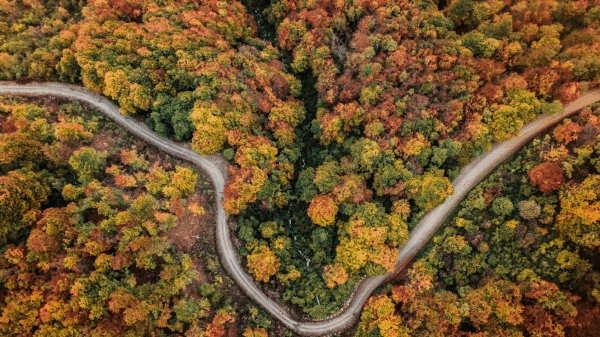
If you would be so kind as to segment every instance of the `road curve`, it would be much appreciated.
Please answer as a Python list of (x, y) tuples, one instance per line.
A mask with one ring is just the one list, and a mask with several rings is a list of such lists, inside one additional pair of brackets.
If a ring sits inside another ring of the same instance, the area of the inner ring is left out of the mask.
[(130, 133), (148, 143), (173, 156), (192, 163), (206, 172), (212, 181), (215, 189), (217, 206), (217, 246), (221, 261), (226, 270), (247, 295), (288, 328), (296, 333), (314, 336), (331, 334), (345, 329), (356, 323), (365, 302), (375, 289), (394, 278), (416, 255), (471, 189), (501, 163), (509, 158), (534, 137), (567, 117), (571, 116), (581, 109), (600, 100), (600, 90), (591, 91), (563, 108), (561, 114), (540, 116), (523, 127), (520, 135), (508, 141), (494, 145), (490, 151), (477, 157), (472, 163), (462, 169), (459, 175), (454, 181), (454, 194), (427, 214), (413, 229), (406, 244), (400, 249), (395, 271), (378, 277), (371, 277), (364, 280), (356, 290), (346, 309), (338, 315), (326, 320), (314, 322), (299, 322), (293, 319), (289, 311), (265, 295), (246, 272), (230, 239), (230, 230), (227, 223), (227, 217), (221, 204), (226, 175), (219, 167), (219, 162), (214, 158), (202, 156), (182, 145), (157, 135), (144, 124), (120, 113), (116, 105), (104, 97), (90, 92), (78, 86), (54, 83), (41, 83), (19, 84), (11, 82), (0, 82), (0, 94), (27, 95), (42, 95), (59, 96), (84, 102), (96, 108)]

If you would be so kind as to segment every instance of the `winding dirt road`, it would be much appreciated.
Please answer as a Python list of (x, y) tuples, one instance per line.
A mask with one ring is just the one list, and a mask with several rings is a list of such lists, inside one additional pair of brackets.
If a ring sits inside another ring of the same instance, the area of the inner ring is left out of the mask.
[(206, 172), (214, 185), (217, 203), (217, 245), (221, 261), (227, 271), (248, 296), (291, 330), (302, 335), (326, 335), (346, 329), (356, 323), (365, 302), (375, 289), (394, 278), (416, 255), (471, 189), (492, 171), (498, 165), (508, 159), (535, 136), (587, 106), (600, 100), (600, 90), (591, 91), (563, 108), (562, 113), (555, 115), (543, 115), (525, 125), (519, 136), (503, 143), (495, 144), (490, 151), (477, 157), (472, 163), (462, 169), (458, 177), (454, 181), (454, 194), (446, 199), (444, 203), (429, 212), (416, 226), (411, 232), (408, 242), (400, 249), (395, 271), (379, 277), (371, 277), (364, 280), (357, 289), (347, 307), (343, 312), (333, 318), (316, 322), (299, 322), (293, 319), (290, 312), (265, 295), (246, 272), (230, 239), (230, 230), (225, 212), (221, 205), (226, 174), (222, 168), (222, 162), (216, 157), (203, 157), (185, 146), (159, 136), (142, 123), (121, 114), (117, 106), (108, 99), (77, 86), (51, 83), (33, 83), (23, 85), (10, 82), (0, 82), (0, 94), (58, 96), (81, 101), (94, 107), (132, 134), (146, 142), (173, 156), (192, 163)]

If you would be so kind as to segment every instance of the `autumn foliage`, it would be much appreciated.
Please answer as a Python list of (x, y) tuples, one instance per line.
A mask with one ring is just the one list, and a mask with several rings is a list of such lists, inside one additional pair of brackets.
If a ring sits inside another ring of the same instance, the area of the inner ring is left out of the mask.
[(269, 248), (264, 246), (260, 246), (255, 249), (252, 254), (248, 255), (248, 267), (257, 280), (265, 282), (268, 282), (271, 276), (275, 275), (277, 273), (279, 266), (279, 262), (276, 256)]
[(264, 171), (256, 167), (238, 168), (230, 165), (229, 170), (230, 177), (228, 183), (225, 187), (224, 193), (227, 199), (223, 202), (224, 209), (231, 214), (237, 214), (244, 209), (247, 204), (256, 200), (256, 193), (260, 190), (266, 179), (266, 175)]
[[(121, 149), (108, 147), (101, 149), (103, 143), (115, 141), (110, 132), (97, 132), (116, 128), (76, 103), (60, 104), (47, 108), (20, 102), (13, 98), (0, 100), (0, 118), (4, 121), (0, 141), (26, 138), (40, 150), (38, 158), (20, 155), (0, 163), (0, 228), (2, 234), (0, 264), (2, 268), (0, 306), (0, 335), (74, 336), (83, 334), (109, 336), (146, 335), (155, 333), (218, 336), (225, 335), (224, 324), (234, 320), (231, 309), (216, 314), (212, 303), (189, 285), (199, 276), (192, 258), (186, 251), (179, 250), (170, 239), (170, 231), (176, 227), (183, 212), (183, 199), (194, 195), (198, 176), (192, 169), (172, 164), (144, 145), (134, 146), (129, 139), (118, 139)], [(13, 146), (13, 152), (17, 154), (28, 148)], [(191, 221), (199, 221), (198, 215), (189, 215)]]
[(317, 196), (312, 200), (308, 209), (308, 214), (312, 221), (316, 224), (321, 226), (325, 226), (330, 225), (334, 223), (336, 214), (338, 210), (338, 208), (334, 200), (327, 196)]
[[(595, 262), (598, 258), (599, 232), (598, 191), (599, 177), (597, 137), (600, 132), (599, 109), (586, 110), (531, 142), (510, 162), (504, 164), (476, 187), (462, 203), (453, 219), (449, 221), (407, 271), (401, 281), (388, 292), (371, 297), (365, 305), (356, 336), (409, 336), (420, 335), (461, 336), (510, 335), (567, 336), (578, 333), (578, 326), (587, 326), (593, 314), (581, 312), (598, 306), (599, 274)], [(581, 130), (580, 137), (564, 142), (565, 126), (570, 130)], [(540, 183), (537, 178), (545, 178), (542, 182), (560, 179), (561, 183), (544, 190), (548, 183)], [(561, 174), (552, 178), (543, 175), (552, 170)], [(540, 162), (540, 158), (554, 158), (561, 161)]]
[[(395, 336), (410, 336), (423, 334), (445, 336), (517, 335), (523, 332), (548, 336), (564, 335), (564, 328), (574, 324), (573, 318), (576, 314), (575, 308), (570, 302), (575, 299), (560, 292), (554, 284), (544, 282), (519, 285), (500, 280), (490, 280), (477, 289), (469, 289), (459, 296), (447, 291), (436, 291), (432, 289), (419, 289), (415, 282), (411, 282), (406, 286), (401, 285), (393, 288), (390, 294), (371, 297), (365, 305), (356, 336), (368, 336), (378, 330), (380, 336), (390, 337)], [(401, 305), (403, 310), (397, 312), (396, 305)]]
[[(206, 156), (220, 152), (230, 163), (222, 204), (228, 215), (236, 216), (241, 255), (257, 281), (273, 281), (284, 290), (281, 297), (314, 317), (325, 317), (342, 307), (355, 282), (365, 275), (380, 275), (393, 269), (398, 248), (407, 240), (410, 226), (453, 193), (452, 182), (462, 167), (497, 142), (517, 136), (523, 125), (543, 113), (552, 114), (600, 82), (600, 5), (595, 1), (548, 0), (348, 1), (194, 1), (120, 0), (76, 2), (0, 1), (0, 79), (55, 80), (78, 83), (117, 102), (122, 113), (142, 118), (154, 132), (181, 141), (190, 141), (192, 149)], [(97, 131), (97, 121), (84, 121), (67, 113), (50, 120), (43, 108), (0, 106), (0, 184), (1, 242), (13, 244), (5, 258), (52, 267), (52, 255), (64, 253), (38, 223), (47, 200), (62, 199), (50, 209), (82, 204), (69, 212), (91, 220), (71, 225), (77, 233), (61, 242), (94, 239), (84, 250), (95, 258), (118, 246), (129, 251), (100, 258), (94, 267), (123, 273), (132, 265), (155, 271), (172, 258), (160, 235), (187, 206), (199, 216), (204, 210), (185, 202), (198, 177), (190, 168), (166, 168), (146, 160), (142, 154), (127, 148), (118, 154), (90, 143)], [(564, 240), (593, 249), (598, 246), (595, 225), (598, 118), (589, 111), (587, 123), (575, 118), (560, 125), (542, 142), (536, 158), (523, 163), (522, 181), (518, 187), (486, 186), (468, 204), (473, 214), (489, 210), (490, 219), (461, 218), (456, 225), (467, 233), (449, 233), (443, 244), (440, 277), (464, 286), (472, 276), (515, 294), (495, 301), (520, 304), (517, 292), (526, 293), (523, 282), (472, 274), (484, 261), (466, 257), (475, 249), (484, 254), (514, 236), (518, 248), (552, 251)], [(141, 325), (144, 315), (158, 317), (157, 326), (180, 333), (197, 318), (189, 315), (197, 305), (177, 298), (177, 309), (153, 307), (134, 295), (120, 290), (110, 311), (133, 325)], [(499, 328), (482, 321), (468, 324), (489, 334), (509, 334), (547, 314), (536, 309), (526, 316), (481, 308), (481, 317), (503, 322)], [(417, 334), (419, 330), (386, 309), (404, 302), (378, 299), (385, 312), (375, 313), (366, 330), (388, 335)], [(548, 258), (546, 269), (565, 279), (585, 265), (570, 252)], [(431, 317), (440, 317), (440, 332), (458, 333), (455, 314), (436, 316), (443, 308), (435, 301), (451, 301), (456, 294), (433, 297)], [(82, 258), (65, 251), (64, 262), (73, 270), (90, 268), (92, 257)], [(86, 309), (101, 320), (104, 334), (118, 334), (120, 326), (110, 326), (101, 306)], [(224, 334), (217, 322), (230, 320), (219, 315), (207, 331), (190, 330), (189, 334)], [(43, 310), (44, 320), (80, 316), (56, 314), (58, 303)], [(104, 238), (108, 230), (120, 232), (127, 244)], [(509, 268), (492, 259), (486, 263), (500, 275)], [(45, 174), (56, 167), (72, 174), (70, 179)], [(561, 235), (557, 242), (545, 237), (551, 223)], [(477, 289), (469, 296), (492, 298), (491, 291)], [(45, 295), (32, 292), (32, 308)], [(154, 206), (167, 199), (170, 207), (157, 211)], [(477, 321), (461, 307), (461, 319)], [(494, 230), (494, 244), (481, 231)], [(103, 231), (90, 229), (86, 223), (102, 224)], [(509, 183), (512, 171), (496, 179)], [(29, 317), (20, 304), (14, 314)], [(545, 198), (561, 199), (561, 205), (550, 204)], [(111, 188), (98, 183), (106, 176)], [(141, 189), (148, 193), (123, 197)], [(535, 328), (525, 327), (529, 334), (538, 334)], [(465, 253), (462, 260), (447, 257)], [(147, 232), (150, 237), (130, 240)], [(19, 257), (35, 251), (37, 257)], [(142, 228), (129, 227), (143, 220)], [(471, 266), (466, 276), (459, 270)]]
[(530, 171), (528, 175), (532, 185), (538, 187), (542, 192), (547, 193), (559, 189), (563, 185), (564, 179), (564, 172), (560, 165), (554, 162), (546, 162), (536, 166)]

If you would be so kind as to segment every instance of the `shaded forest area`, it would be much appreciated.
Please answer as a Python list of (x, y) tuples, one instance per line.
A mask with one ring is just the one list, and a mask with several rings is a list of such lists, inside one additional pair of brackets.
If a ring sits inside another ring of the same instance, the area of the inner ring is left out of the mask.
[[(201, 154), (220, 152), (231, 162), (223, 207), (238, 220), (238, 237), (249, 272), (267, 288), (281, 293), (283, 299), (314, 318), (324, 318), (341, 308), (357, 281), (365, 275), (380, 275), (393, 268), (397, 252), (417, 220), (452, 193), (451, 179), (473, 158), (489, 149), (493, 141), (503, 141), (517, 134), (524, 123), (543, 113), (553, 113), (600, 81), (599, 27), (600, 3), (593, 0), (533, 0), (293, 1), (283, 0), (246, 2), (252, 13), (239, 1), (205, 1), (119, 0), (79, 2), (27, 0), (23, 2), (0, 0), (0, 78), (11, 80), (52, 80), (81, 83), (87, 88), (117, 101), (123, 113), (142, 117), (159, 134), (190, 143)], [(489, 276), (504, 289), (520, 289), (523, 281), (508, 277), (505, 265), (484, 265), (494, 273), (469, 274), (461, 285), (483, 293), (481, 280)], [(532, 186), (546, 193), (556, 193), (556, 181), (545, 176), (569, 171), (567, 162), (548, 159), (532, 173)], [(555, 279), (563, 272), (554, 270), (527, 280), (550, 282), (566, 293), (571, 289)], [(496, 202), (498, 208), (518, 208), (521, 202), (511, 194)], [(584, 232), (580, 238), (564, 241), (597, 252)], [(460, 325), (463, 330), (495, 330), (473, 322)], [(254, 324), (247, 334), (264, 334), (268, 323)], [(525, 329), (517, 317), (501, 328)], [(402, 326), (395, 320), (397, 328), (418, 331), (417, 323)], [(466, 312), (452, 318), (454, 323), (470, 318)], [(405, 302), (388, 297), (391, 308)], [(360, 331), (374, 331), (364, 319)], [(24, 234), (34, 229), (32, 224), (21, 225)], [(485, 213), (477, 208), (471, 215), (485, 217)], [(454, 268), (444, 278), (459, 277)], [(478, 270), (479, 260), (472, 260), (469, 266)], [(260, 34), (258, 27), (275, 29)], [(480, 219), (466, 219), (480, 227)], [(253, 320), (263, 320), (256, 311)], [(454, 291), (450, 282), (446, 291)]]

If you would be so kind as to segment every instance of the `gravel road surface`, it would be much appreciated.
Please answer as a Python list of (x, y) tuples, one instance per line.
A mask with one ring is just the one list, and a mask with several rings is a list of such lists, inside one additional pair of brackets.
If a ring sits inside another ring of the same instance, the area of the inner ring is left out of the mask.
[(509, 159), (536, 135), (545, 131), (565, 118), (571, 116), (583, 108), (600, 100), (600, 90), (591, 91), (564, 107), (562, 112), (556, 115), (542, 115), (524, 126), (520, 135), (510, 140), (494, 145), (491, 150), (479, 156), (470, 164), (462, 169), (458, 177), (453, 181), (454, 194), (428, 213), (413, 229), (406, 244), (400, 248), (395, 271), (379, 277), (371, 277), (364, 280), (353, 294), (352, 298), (344, 311), (329, 319), (313, 322), (300, 322), (293, 319), (289, 311), (265, 295), (246, 271), (230, 238), (230, 229), (227, 223), (227, 217), (221, 204), (224, 186), (227, 178), (222, 159), (217, 156), (202, 156), (190, 149), (189, 145), (177, 143), (156, 134), (144, 124), (132, 118), (122, 115), (116, 105), (105, 97), (90, 92), (78, 86), (54, 83), (41, 83), (19, 84), (11, 82), (0, 82), (0, 94), (47, 96), (58, 96), (81, 101), (94, 107), (132, 134), (144, 141), (175, 157), (190, 162), (206, 172), (214, 185), (217, 203), (217, 245), (221, 261), (228, 273), (249, 297), (260, 305), (273, 317), (280, 321), (291, 330), (302, 335), (317, 336), (331, 334), (348, 328), (356, 323), (366, 300), (375, 289), (397, 276), (409, 263), (429, 240), (466, 195), (474, 187), (500, 164)]

